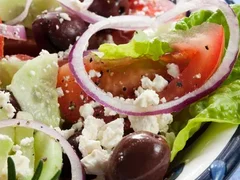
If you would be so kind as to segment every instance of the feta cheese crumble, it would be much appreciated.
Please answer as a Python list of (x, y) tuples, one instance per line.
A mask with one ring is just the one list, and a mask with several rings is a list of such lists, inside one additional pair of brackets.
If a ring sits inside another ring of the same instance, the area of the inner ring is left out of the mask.
[(131, 124), (131, 126), (135, 132), (138, 131), (147, 131), (157, 134), (159, 131), (159, 126), (158, 121), (156, 116), (142, 116), (144, 117), (138, 116), (128, 116), (129, 120)]
[(84, 129), (82, 131), (82, 135), (91, 140), (96, 140), (98, 136), (98, 133), (101, 127), (105, 125), (105, 123), (102, 119), (98, 119), (92, 116), (88, 116), (84, 121)]
[(120, 118), (117, 119), (109, 123), (104, 125), (100, 130), (98, 136), (98, 137), (100, 140), (101, 144), (105, 149), (110, 150), (114, 148), (121, 140), (124, 134), (124, 119)]
[(161, 92), (168, 84), (168, 81), (163, 78), (163, 77), (156, 74), (154, 79), (153, 80), (152, 82), (148, 77), (143, 76), (141, 80), (142, 88), (145, 89), (151, 89), (157, 92)]
[(89, 76), (90, 78), (99, 77), (97, 78), (101, 77), (101, 73), (94, 70), (90, 70), (89, 72)]
[(147, 89), (148, 90), (145, 90), (137, 97), (133, 103), (138, 106), (141, 107), (147, 107), (151, 106), (158, 105), (160, 100), (159, 101), (159, 97), (158, 95), (155, 91)]
[(93, 105), (89, 103), (85, 103), (87, 104), (82, 105), (79, 110), (81, 116), (85, 119), (89, 116), (93, 116), (94, 112), (94, 110), (92, 106)]
[(178, 65), (177, 65), (173, 63), (169, 63), (168, 65), (167, 63), (167, 73), (173, 77), (175, 78), (179, 77), (180, 71)]
[(5, 115), (9, 118), (13, 118), (15, 114), (16, 110), (12, 104), (10, 102), (10, 93), (8, 92), (0, 91), (0, 110), (2, 110), (4, 114), (7, 114)]
[(81, 161), (83, 165), (85, 168), (87, 174), (104, 175), (104, 174), (108, 160), (110, 156), (108, 152), (105, 150), (94, 149), (92, 153), (84, 157)]

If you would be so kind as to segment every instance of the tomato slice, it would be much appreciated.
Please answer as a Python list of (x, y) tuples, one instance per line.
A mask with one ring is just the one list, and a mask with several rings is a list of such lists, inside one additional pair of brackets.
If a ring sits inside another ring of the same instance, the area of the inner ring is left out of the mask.
[[(0, 57), (1, 59), (4, 55), (4, 50), (3, 52), (4, 44), (4, 37), (2, 36), (0, 36)], [(0, 18), (0, 20), (0, 25), (2, 22)]]
[[(165, 97), (167, 101), (169, 101), (182, 96), (189, 92), (191, 92), (196, 89), (200, 87), (211, 77), (218, 67), (221, 62), (222, 57), (223, 53), (224, 43), (224, 30), (222, 26), (215, 24), (207, 24), (204, 32), (198, 32), (198, 36), (191, 38), (186, 42), (178, 43), (174, 44), (175, 49), (180, 52), (184, 52), (184, 53), (188, 52), (189, 63), (187, 67), (183, 70), (179, 77), (172, 80), (166, 88), (160, 93), (160, 97)], [(173, 58), (172, 61), (176, 61)]]
[(59, 97), (58, 101), (60, 105), (60, 109), (62, 118), (70, 122), (76, 122), (80, 117), (79, 109), (83, 104), (87, 103), (92, 99), (85, 94), (85, 93), (76, 82), (74, 77), (71, 72), (68, 63), (59, 68), (58, 77), (57, 87), (62, 89), (64, 95)]
[[(111, 93), (115, 96), (118, 96), (126, 98), (131, 98), (135, 97), (134, 91), (140, 86), (140, 81), (143, 75), (153, 79), (156, 74), (162, 74), (166, 78), (170, 79), (170, 76), (167, 75), (167, 69), (163, 65), (156, 61), (150, 61), (147, 59), (130, 59), (128, 58), (120, 60), (103, 61), (91, 60), (94, 58), (90, 56), (85, 59), (85, 66), (87, 71), (94, 70), (102, 74), (100, 78), (96, 77), (92, 79), (95, 83), (97, 85), (105, 91)], [(74, 122), (78, 120), (80, 116), (79, 111), (80, 106), (92, 100), (91, 98), (86, 95), (76, 82), (69, 68), (69, 64), (64, 64), (59, 70), (57, 87), (61, 87), (65, 95), (59, 98), (60, 110), (63, 118), (70, 122)], [(109, 122), (108, 118), (104, 116), (103, 110), (100, 108), (97, 113), (98, 113), (98, 117), (103, 118), (104, 120)]]
[[(135, 98), (134, 91), (141, 85), (141, 81), (142, 76), (146, 76), (152, 79), (155, 77), (155, 73), (161, 75), (170, 82), (166, 89), (159, 93), (160, 97), (165, 97), (168, 101), (192, 91), (201, 86), (209, 79), (216, 70), (220, 64), (224, 45), (224, 31), (222, 26), (215, 24), (209, 24), (203, 28), (208, 31), (203, 31), (196, 29), (197, 34), (188, 38), (183, 38), (187, 41), (180, 41), (172, 44), (174, 52), (163, 57), (162, 57), (166, 63), (175, 63), (179, 65), (181, 70), (181, 74), (178, 78), (174, 79), (168, 75), (166, 65), (157, 61), (153, 61), (145, 58), (137, 59), (126, 58), (119, 60), (101, 60), (92, 55), (85, 57), (84, 61), (85, 67), (87, 71), (94, 70), (101, 73), (101, 77), (96, 77), (92, 79), (94, 83), (106, 92), (111, 92), (114, 96), (118, 96), (126, 98)], [(80, 115), (79, 110), (80, 106), (92, 100), (91, 98), (86, 95), (76, 82), (72, 74), (67, 63), (59, 69), (58, 83), (57, 87), (61, 87), (65, 95), (59, 98), (60, 109), (62, 113), (62, 117), (68, 121), (73, 122), (79, 119)], [(98, 117), (105, 119), (103, 110), (101, 107), (98, 111)]]

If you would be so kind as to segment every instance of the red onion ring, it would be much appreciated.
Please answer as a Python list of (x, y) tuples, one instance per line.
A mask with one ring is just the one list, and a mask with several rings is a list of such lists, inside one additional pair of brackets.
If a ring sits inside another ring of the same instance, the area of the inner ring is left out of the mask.
[(31, 5), (32, 4), (32, 0), (26, 0), (25, 8), (24, 9), (22, 13), (15, 18), (11, 20), (6, 22), (6, 24), (10, 25), (14, 25), (19, 23), (23, 21), (27, 16)]
[(70, 53), (70, 68), (76, 79), (79, 84), (86, 93), (88, 95), (101, 104), (106, 107), (108, 107), (119, 113), (124, 114), (138, 116), (155, 115), (163, 113), (170, 113), (182, 110), (185, 107), (190, 104), (214, 91), (216, 88), (220, 86), (230, 73), (238, 55), (239, 31), (238, 20), (231, 8), (224, 2), (220, 0), (193, 0), (186, 3), (180, 3), (172, 9), (158, 17), (154, 24), (157, 25), (168, 21), (180, 14), (192, 9), (208, 7), (211, 6), (218, 7), (224, 14), (228, 24), (230, 33), (229, 44), (221, 64), (218, 69), (212, 77), (200, 88), (181, 97), (181, 98), (162, 104), (145, 108), (138, 107), (132, 104), (129, 104), (118, 99), (110, 97), (107, 93), (103, 91), (93, 83), (86, 72), (83, 60), (83, 53), (85, 49), (87, 49), (89, 38), (95, 33), (101, 30), (110, 28), (117, 29), (138, 25), (141, 20), (126, 18), (128, 17), (113, 17), (94, 24), (87, 30), (75, 44)]
[(11, 39), (17, 40), (26, 41), (27, 39), (25, 28), (24, 26), (20, 25), (13, 26), (4, 24), (0, 24), (0, 35), (6, 38)]
[(1, 120), (0, 123), (0, 128), (11, 127), (23, 127), (30, 128), (35, 130), (40, 131), (46, 134), (55, 139), (59, 142), (62, 147), (64, 151), (67, 155), (69, 159), (71, 166), (71, 168), (72, 180), (85, 180), (85, 175), (81, 172), (83, 172), (83, 168), (77, 155), (70, 144), (69, 145), (68, 141), (63, 138), (58, 132), (51, 128), (43, 124), (36, 121), (29, 121), (23, 120), (13, 119), (11, 120)]

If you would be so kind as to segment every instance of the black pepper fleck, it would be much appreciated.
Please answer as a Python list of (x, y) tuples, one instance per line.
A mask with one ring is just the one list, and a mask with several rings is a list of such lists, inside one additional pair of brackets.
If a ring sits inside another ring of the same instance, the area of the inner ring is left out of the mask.
[(183, 86), (182, 82), (179, 82), (179, 80), (176, 84), (177, 87), (182, 87)]

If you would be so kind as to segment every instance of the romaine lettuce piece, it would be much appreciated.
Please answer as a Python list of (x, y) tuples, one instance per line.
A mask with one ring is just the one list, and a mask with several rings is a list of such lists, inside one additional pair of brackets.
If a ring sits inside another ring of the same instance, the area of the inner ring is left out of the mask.
[(236, 80), (230, 84), (222, 87), (215, 91), (215, 93), (191, 105), (189, 109), (190, 113), (193, 118), (189, 120), (187, 124), (178, 134), (174, 142), (171, 154), (171, 160), (173, 160), (177, 153), (183, 149), (186, 144), (187, 140), (201, 127), (202, 123), (209, 122), (223, 123), (234, 124), (240, 124), (240, 110), (239, 112), (240, 106), (240, 80)]
[(168, 53), (172, 51), (172, 50), (167, 42), (163, 42), (161, 41), (157, 38), (149, 39), (149, 38), (144, 32), (138, 31), (140, 32), (136, 32), (133, 38), (129, 43), (120, 45), (112, 44), (104, 44), (100, 46), (98, 50), (104, 54), (105, 55), (101, 58), (104, 60), (105, 59), (119, 59), (127, 57), (137, 58), (142, 57), (147, 57), (153, 60), (159, 60), (159, 57), (166, 53)]
[(12, 92), (14, 96), (17, 100), (22, 110), (32, 114), (33, 118), (46, 124), (55, 127), (59, 126), (60, 120), (60, 114), (58, 104), (58, 97), (56, 88), (58, 69), (57, 61), (58, 59), (56, 54), (44, 54), (39, 56), (32, 60), (27, 62), (14, 76), (11, 84), (9, 88)]

